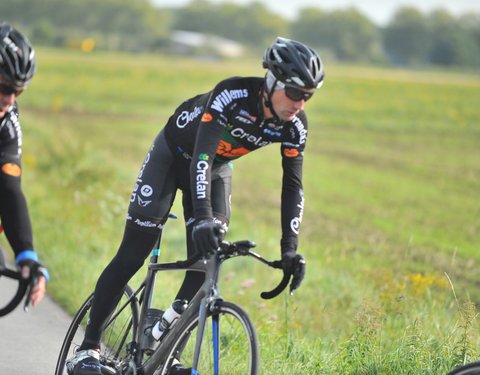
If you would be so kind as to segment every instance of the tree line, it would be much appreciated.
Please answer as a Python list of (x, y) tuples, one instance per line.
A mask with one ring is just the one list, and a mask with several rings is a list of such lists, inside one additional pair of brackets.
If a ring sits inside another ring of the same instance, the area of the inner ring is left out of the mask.
[(207, 0), (194, 0), (182, 8), (157, 8), (146, 0), (3, 0), (0, 3), (0, 21), (8, 22), (25, 32), (34, 44), (56, 46), (65, 46), (85, 38), (94, 39), (96, 49), (159, 52), (168, 53), (172, 45), (170, 34), (172, 30), (183, 30), (221, 36), (242, 43), (247, 49), (248, 53), (257, 54), (265, 49), (277, 35), (299, 40), (318, 50), (322, 56), (341, 61), (387, 63), (410, 65), (432, 64), (436, 65), (479, 68), (480, 64), (480, 13), (468, 13), (456, 17), (445, 10), (439, 9), (426, 14), (413, 7), (400, 7), (386, 26), (379, 27), (357, 9), (349, 8), (329, 11), (316, 7), (303, 8), (295, 19), (288, 20), (270, 10), (260, 2), (254, 2), (244, 6), (231, 2), (213, 3)]

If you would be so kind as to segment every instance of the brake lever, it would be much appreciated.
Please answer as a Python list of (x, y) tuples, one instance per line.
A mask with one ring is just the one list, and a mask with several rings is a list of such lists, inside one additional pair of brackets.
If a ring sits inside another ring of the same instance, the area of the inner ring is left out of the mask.
[(37, 284), (39, 277), (37, 276), (32, 276), (28, 284), (25, 301), (24, 306), (24, 312), (28, 312), (31, 301), (31, 297), (30, 299), (34, 286)]

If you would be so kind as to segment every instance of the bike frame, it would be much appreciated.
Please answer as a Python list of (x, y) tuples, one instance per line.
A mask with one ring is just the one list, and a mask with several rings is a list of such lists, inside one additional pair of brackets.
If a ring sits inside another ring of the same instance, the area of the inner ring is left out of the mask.
[[(228, 252), (218, 252), (203, 258), (195, 256), (184, 261), (165, 263), (158, 263), (159, 250), (153, 250), (151, 256), (146, 277), (139, 287), (120, 309), (118, 313), (133, 303), (132, 314), (134, 332), (133, 333), (134, 343), (132, 349), (132, 358), (130, 366), (134, 374), (151, 375), (161, 366), (167, 366), (169, 359), (169, 353), (178, 335), (186, 329), (191, 320), (198, 316), (197, 334), (192, 369), (192, 374), (196, 374), (199, 361), (202, 342), (208, 313), (214, 311), (215, 302), (222, 299), (218, 290), (219, 277), (222, 263), (227, 259), (238, 256), (250, 256), (274, 268), (281, 268), (280, 262), (269, 262), (249, 249), (256, 245), (249, 241), (241, 241), (233, 245), (239, 244), (244, 247)], [(146, 318), (147, 311), (151, 306), (157, 273), (162, 271), (191, 271), (202, 272), (206, 275), (204, 282), (176, 323), (147, 360), (141, 365), (143, 354), (139, 345), (144, 333), (141, 327)], [(213, 319), (213, 337), (214, 367), (218, 369), (218, 320)], [(284, 274), (284, 278), (278, 287), (270, 292), (262, 293), (262, 298), (268, 299), (277, 296), (289, 282), (289, 275)], [(115, 320), (116, 315), (109, 320)]]

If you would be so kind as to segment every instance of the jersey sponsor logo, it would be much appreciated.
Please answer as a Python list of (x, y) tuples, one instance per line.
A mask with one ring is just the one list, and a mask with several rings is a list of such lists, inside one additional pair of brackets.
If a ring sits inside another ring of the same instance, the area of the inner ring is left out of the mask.
[(281, 137), (282, 135), (282, 133), (281, 132), (268, 129), (265, 129), (263, 130), (264, 134), (270, 135), (276, 137)]
[(139, 195), (138, 197), (138, 205), (141, 207), (145, 207), (149, 205), (152, 201), (150, 199), (149, 201), (141, 199)]
[(138, 176), (137, 179), (134, 189), (132, 193), (131, 202), (135, 202), (137, 194), (137, 192), (141, 183), (143, 182), (142, 178), (144, 171), (144, 170), (150, 159), (151, 153), (150, 153), (154, 146), (152, 146), (152, 147), (148, 153), (143, 164)]
[(237, 158), (246, 154), (250, 152), (250, 150), (249, 150), (237, 145), (233, 145), (230, 143), (226, 141), (222, 140), (221, 139), (217, 150), (217, 154), (228, 158)]
[(156, 227), (160, 229), (162, 229), (163, 225), (161, 224), (157, 224), (150, 221), (149, 220), (145, 221), (141, 221), (140, 219), (136, 219), (134, 222), (138, 225), (142, 227), (146, 227), (151, 228)]
[(257, 119), (257, 117), (251, 115), (250, 113), (243, 109), (242, 108), (239, 112), (239, 116), (240, 115), (251, 120), (253, 122), (255, 122)]
[(137, 218), (134, 221), (134, 219), (131, 215), (127, 213), (127, 221), (129, 221), (133, 222), (139, 226), (142, 227), (154, 228), (155, 227), (159, 229), (161, 229), (163, 228), (163, 224), (157, 224), (149, 220), (141, 220)]
[(289, 157), (295, 157), (299, 155), (299, 151), (296, 149), (284, 149), (283, 152), (284, 156)]
[(234, 100), (248, 97), (248, 90), (246, 89), (226, 90), (226, 89), (216, 96), (211, 105), (211, 108), (221, 113), (223, 112), (224, 108), (230, 104)]
[(235, 117), (235, 119), (245, 124), (246, 124), (250, 125), (254, 123), (250, 120), (239, 115)]
[(141, 193), (144, 197), (148, 197), (152, 196), (153, 192), (153, 188), (149, 185), (143, 185), (140, 191)]
[(296, 128), (299, 134), (299, 142), (300, 144), (304, 144), (306, 141), (307, 134), (307, 130), (305, 128), (303, 123), (299, 118), (295, 116), (292, 120), (292, 121)]
[(207, 178), (207, 171), (209, 167), (208, 161), (204, 160), (200, 160), (197, 164), (196, 188), (196, 193), (197, 199), (205, 199), (206, 197), (206, 192), (208, 183)]
[(178, 128), (182, 128), (186, 127), (189, 123), (196, 119), (200, 114), (202, 114), (203, 107), (195, 107), (192, 112), (186, 111), (184, 111), (177, 117), (176, 124)]
[(272, 142), (264, 140), (263, 139), (262, 137), (258, 137), (250, 134), (244, 130), (240, 128), (234, 128), (230, 133), (233, 137), (245, 140), (257, 146), (262, 147), (271, 144)]
[(19, 165), (11, 163), (7, 163), (2, 166), (2, 170), (5, 174), (10, 175), (15, 177), (19, 177), (21, 174), (21, 169), (19, 166)]
[(211, 122), (213, 118), (213, 116), (209, 113), (204, 113), (201, 119), (202, 122)]
[(281, 124), (276, 124), (272, 122), (270, 122), (265, 125), (270, 129), (276, 130), (279, 131), (277, 130), (281, 130), (283, 129), (283, 125)]
[(290, 223), (290, 227), (293, 232), (298, 235), (299, 234), (299, 230), (303, 215), (304, 207), (304, 195), (303, 190), (299, 190), (300, 199), (301, 199), (299, 204), (297, 204), (298, 209), (299, 207), (299, 212), (297, 217), (293, 218)]

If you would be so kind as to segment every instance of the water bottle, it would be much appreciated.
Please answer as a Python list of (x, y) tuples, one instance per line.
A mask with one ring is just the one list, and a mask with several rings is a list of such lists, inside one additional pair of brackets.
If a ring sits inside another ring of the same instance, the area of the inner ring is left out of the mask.
[(152, 336), (156, 339), (154, 340), (159, 340), (167, 329), (171, 328), (176, 322), (180, 316), (186, 309), (188, 305), (188, 301), (184, 300), (176, 299), (172, 304), (164, 313), (162, 317), (154, 326), (152, 330)]

